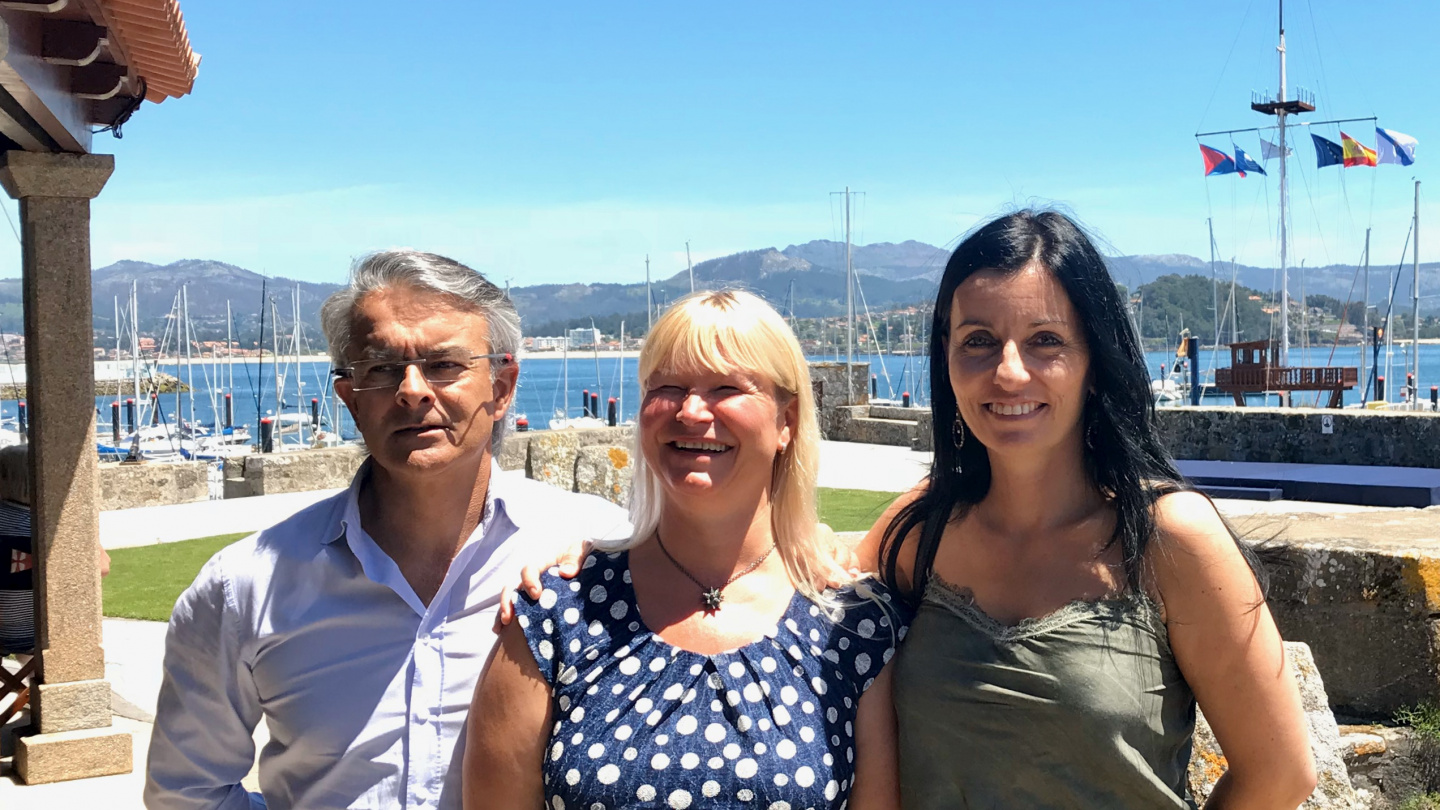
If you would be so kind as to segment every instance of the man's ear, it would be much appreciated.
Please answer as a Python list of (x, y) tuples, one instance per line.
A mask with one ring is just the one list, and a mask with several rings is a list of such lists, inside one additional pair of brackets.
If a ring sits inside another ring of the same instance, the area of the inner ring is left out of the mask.
[(505, 417), (512, 402), (517, 389), (519, 369), (519, 360), (513, 360), (499, 369), (492, 384), (492, 394), (495, 405), (494, 410), (494, 417), (497, 422)]
[(356, 396), (353, 386), (353, 382), (349, 379), (345, 377), (336, 377), (333, 383), (333, 388), (337, 396), (345, 405), (353, 421), (358, 421), (356, 418)]

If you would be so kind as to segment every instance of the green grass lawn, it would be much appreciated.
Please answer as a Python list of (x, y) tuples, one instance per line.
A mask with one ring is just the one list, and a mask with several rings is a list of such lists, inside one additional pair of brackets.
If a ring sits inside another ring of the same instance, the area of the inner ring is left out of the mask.
[(203, 565), (214, 553), (249, 533), (239, 533), (213, 536), (178, 542), (112, 550), (110, 574), (103, 581), (103, 611), (105, 616), (160, 621), (168, 621), (176, 600), (194, 579)]
[(820, 520), (828, 525), (835, 531), (868, 531), (887, 507), (898, 497), (900, 493), (845, 489), (819, 488), (818, 495)]
[[(111, 574), (103, 580), (104, 596), (104, 612), (105, 616), (160, 621), (168, 621), (175, 602), (193, 580), (203, 565), (216, 551), (247, 535), (240, 533), (213, 536), (178, 542), (116, 550), (111, 553)], [(819, 492), (819, 519), (836, 531), (863, 531), (868, 529), (899, 493), (821, 488)]]

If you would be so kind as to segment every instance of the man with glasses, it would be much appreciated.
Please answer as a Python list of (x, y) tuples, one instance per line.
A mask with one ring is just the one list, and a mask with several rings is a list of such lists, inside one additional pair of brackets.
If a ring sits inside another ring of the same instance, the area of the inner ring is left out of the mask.
[[(335, 389), (350, 411), (370, 453), (349, 489), (215, 555), (177, 604), (170, 625), (145, 796), (150, 808), (458, 808), (464, 720), (476, 682), (494, 642), (493, 625), (500, 591), (517, 581), (524, 560), (583, 539), (629, 535), (624, 512), (599, 498), (568, 493), (499, 470), (494, 461), (518, 379), (519, 317), (507, 296), (478, 273), (450, 259), (412, 251), (387, 251), (364, 257), (354, 267), (350, 284), (327, 300), (320, 313), (334, 363)], [(262, 716), (270, 734), (259, 764), (259, 795), (240, 786), (254, 759), (253, 733)]]

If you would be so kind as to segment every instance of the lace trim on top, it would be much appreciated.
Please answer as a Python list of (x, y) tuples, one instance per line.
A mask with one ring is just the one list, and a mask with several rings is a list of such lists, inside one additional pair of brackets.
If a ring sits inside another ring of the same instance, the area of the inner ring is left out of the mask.
[(1129, 592), (1096, 600), (1075, 600), (1044, 616), (1023, 619), (1014, 625), (1003, 624), (986, 613), (977, 605), (971, 588), (952, 585), (932, 573), (925, 590), (924, 600), (949, 610), (975, 629), (1000, 642), (1011, 643), (1033, 638), (1088, 619), (1098, 619), (1102, 625), (1109, 627), (1119, 626), (1130, 614), (1138, 614), (1148, 628), (1168, 647), (1168, 631), (1163, 622), (1159, 608), (1148, 595)]

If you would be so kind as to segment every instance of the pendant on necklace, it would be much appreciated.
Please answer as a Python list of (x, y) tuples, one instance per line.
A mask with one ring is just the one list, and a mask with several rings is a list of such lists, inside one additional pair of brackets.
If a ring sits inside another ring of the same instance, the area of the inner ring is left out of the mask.
[(723, 598), (720, 588), (712, 587), (704, 591), (702, 595), (702, 600), (705, 605), (707, 610), (713, 612), (718, 610), (721, 606)]

